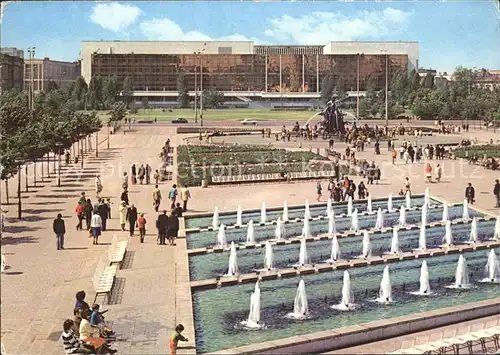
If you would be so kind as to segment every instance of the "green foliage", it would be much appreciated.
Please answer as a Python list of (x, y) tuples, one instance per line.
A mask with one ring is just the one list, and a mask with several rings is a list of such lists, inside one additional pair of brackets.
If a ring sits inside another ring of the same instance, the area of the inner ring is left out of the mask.
[(187, 85), (187, 79), (184, 73), (180, 72), (177, 77), (177, 90), (179, 95), (178, 98), (178, 102), (181, 108), (185, 108), (189, 107), (189, 97)]
[(122, 86), (122, 93), (123, 103), (124, 101), (128, 109), (130, 105), (134, 100), (133, 97), (132, 82), (130, 78), (131, 77), (126, 76), (123, 81)]
[(500, 145), (476, 145), (474, 146), (460, 148), (455, 151), (457, 157), (462, 158), (466, 158), (467, 156), (466, 152), (468, 152), (468, 157), (470, 158), (475, 154), (481, 160), (485, 155), (489, 158), (491, 157), (496, 158), (500, 158)]
[(148, 99), (147, 97), (143, 97), (141, 101), (142, 108), (143, 108), (145, 112), (148, 109), (149, 105)]
[(204, 89), (202, 93), (203, 97), (203, 102), (204, 108), (215, 108), (213, 109), (220, 107), (224, 102), (224, 97), (223, 93), (219, 91), (214, 88), (207, 88), (209, 89)]
[(329, 74), (323, 78), (321, 84), (321, 100), (325, 103), (326, 103), (332, 99), (333, 92), (335, 87), (333, 78), (331, 74)]
[(432, 73), (427, 73), (425, 77), (424, 76), (423, 85), (421, 85), (425, 88), (430, 89), (434, 88), (434, 75), (430, 74)]
[(347, 95), (346, 86), (345, 82), (342, 76), (340, 76), (337, 80), (335, 87), (336, 96), (338, 100), (344, 99)]

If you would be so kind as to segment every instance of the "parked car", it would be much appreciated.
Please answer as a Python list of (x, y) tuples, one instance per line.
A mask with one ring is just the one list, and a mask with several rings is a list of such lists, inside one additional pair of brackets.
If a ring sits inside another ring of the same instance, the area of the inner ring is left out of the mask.
[(184, 118), (179, 118), (172, 120), (172, 123), (177, 124), (183, 124), (188, 123), (188, 120)]
[(257, 125), (258, 123), (257, 121), (246, 118), (241, 121), (240, 120), (241, 124), (246, 125)]

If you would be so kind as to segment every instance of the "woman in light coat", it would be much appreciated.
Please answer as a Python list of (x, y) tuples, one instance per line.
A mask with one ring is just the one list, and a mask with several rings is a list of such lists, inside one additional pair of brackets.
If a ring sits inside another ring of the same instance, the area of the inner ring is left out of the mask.
[(122, 230), (123, 231), (125, 231), (126, 219), (128, 206), (127, 208), (125, 201), (122, 201), (119, 207), (120, 217), (120, 222)]

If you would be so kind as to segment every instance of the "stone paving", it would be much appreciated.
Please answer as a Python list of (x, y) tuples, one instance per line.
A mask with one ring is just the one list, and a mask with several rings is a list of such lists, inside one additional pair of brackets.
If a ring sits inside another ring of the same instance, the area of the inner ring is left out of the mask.
[[(4, 207), (8, 212), (7, 232), (2, 238), (2, 251), (6, 256), (8, 268), (1, 278), (2, 300), (2, 342), (9, 354), (62, 353), (62, 346), (58, 340), (63, 320), (72, 316), (75, 292), (82, 289), (87, 291), (89, 303), (93, 300), (91, 279), (100, 258), (105, 256), (114, 233), (121, 239), (129, 238), (128, 233), (119, 231), (118, 208), (122, 171), (129, 171), (131, 163), (148, 163), (155, 168), (159, 162), (158, 153), (165, 140), (170, 137), (173, 145), (182, 144), (182, 136), (175, 136), (173, 127), (164, 125), (152, 126), (137, 126), (125, 135), (120, 132), (111, 136), (111, 149), (106, 149), (106, 142), (101, 141), (98, 159), (93, 151), (85, 156), (84, 169), (63, 169), (62, 187), (58, 188), (51, 168), (52, 178), (25, 193), (23, 172), (23, 221), (17, 221), (16, 177), (9, 182), (10, 205)], [(189, 291), (186, 282), (188, 276), (185, 240), (179, 239), (176, 247), (160, 247), (156, 245), (155, 217), (151, 197), (153, 186), (130, 185), (129, 198), (147, 218), (149, 227), (145, 243), (140, 245), (137, 237), (130, 239), (124, 268), (117, 272), (117, 289), (113, 297), (113, 304), (104, 306), (121, 340), (113, 345), (123, 354), (163, 354), (168, 352), (168, 337), (177, 322), (186, 325), (185, 335), (191, 340), (178, 353), (193, 353), (194, 340)], [(263, 200), (270, 207), (281, 206), (285, 198), (289, 204), (302, 204), (305, 199), (314, 200), (316, 181), (202, 188), (190, 187), (193, 198), (188, 205), (190, 212), (211, 212), (217, 204), (220, 211), (236, 209), (239, 204), (244, 208), (259, 208)], [(444, 177), (442, 184), (429, 184), (432, 194), (453, 202), (462, 201), (465, 185), (470, 180), (476, 188), (477, 206), (495, 213), (491, 191), (495, 172), (462, 164), (458, 161), (442, 161)], [(101, 236), (99, 246), (93, 246), (85, 232), (76, 232), (74, 211), (80, 192), (85, 191), (94, 202), (94, 177), (98, 172), (101, 176), (104, 188), (102, 196), (112, 199), (112, 218), (108, 223), (110, 229)], [(385, 197), (390, 192), (397, 193), (405, 176), (411, 176), (413, 190), (421, 194), (427, 185), (423, 180), (423, 165), (419, 164), (409, 166), (399, 163), (394, 167), (389, 162), (389, 154), (382, 148), (382, 155), (375, 157), (375, 162), (382, 165), (382, 182), (369, 188), (374, 197)], [(66, 221), (67, 232), (64, 251), (57, 251), (51, 224), (57, 213), (62, 213)], [(468, 133), (478, 135), (485, 141), (494, 136), (493, 132), (479, 131)], [(172, 182), (168, 182), (159, 186), (165, 199)], [(372, 160), (374, 156), (371, 149), (357, 155)], [(335, 149), (342, 151), (346, 145), (336, 142)], [(296, 142), (282, 144), (288, 148), (297, 148)], [(318, 142), (317, 146), (326, 147), (327, 142)], [(258, 135), (249, 139), (263, 140)], [(275, 142), (266, 138), (266, 144)], [(326, 180), (323, 185), (326, 191)]]

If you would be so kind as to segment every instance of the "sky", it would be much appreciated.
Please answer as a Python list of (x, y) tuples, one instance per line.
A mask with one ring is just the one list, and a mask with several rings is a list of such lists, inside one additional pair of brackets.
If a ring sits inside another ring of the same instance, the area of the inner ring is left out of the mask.
[(29, 1), (10, 2), (2, 8), (1, 47), (15, 47), (25, 49), (35, 45), (37, 58), (49, 57), (53, 59), (73, 61), (79, 59), (81, 40), (164, 40), (169, 41), (252, 40), (259, 44), (308, 44), (323, 45), (330, 41), (418, 41), (420, 45), (420, 66), (450, 72), (458, 65), (490, 69), (500, 69), (500, 13), (496, 12), (493, 0), (417, 1), (346, 1), (342, 2), (326, 1), (214, 1), (127, 2)]

